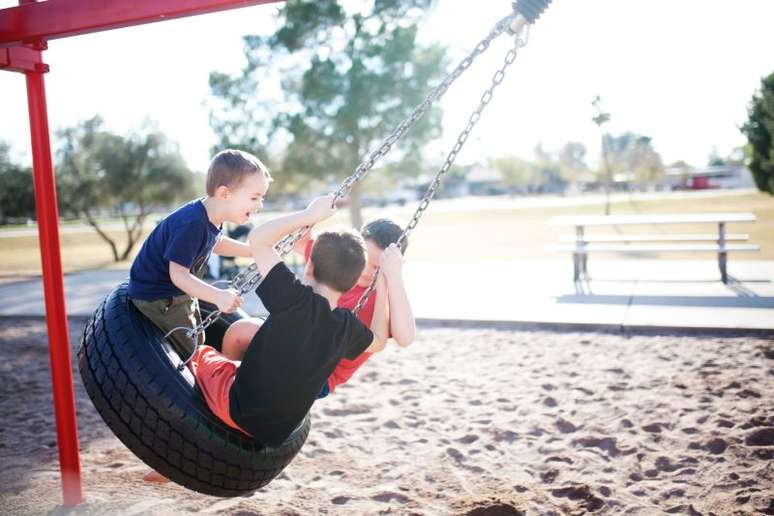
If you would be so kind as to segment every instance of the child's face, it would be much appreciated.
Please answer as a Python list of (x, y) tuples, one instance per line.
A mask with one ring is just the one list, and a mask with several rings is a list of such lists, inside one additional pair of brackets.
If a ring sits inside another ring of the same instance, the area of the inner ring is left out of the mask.
[(269, 183), (267, 179), (261, 172), (250, 174), (243, 179), (239, 186), (229, 189), (227, 198), (228, 204), (228, 216), (226, 220), (238, 224), (243, 224), (247, 222), (252, 214), (262, 209), (264, 197), (269, 187)]
[(357, 285), (363, 287), (369, 286), (373, 278), (375, 272), (378, 267), (383, 250), (376, 243), (369, 239), (365, 240), (367, 252), (367, 261), (362, 273), (358, 280)]

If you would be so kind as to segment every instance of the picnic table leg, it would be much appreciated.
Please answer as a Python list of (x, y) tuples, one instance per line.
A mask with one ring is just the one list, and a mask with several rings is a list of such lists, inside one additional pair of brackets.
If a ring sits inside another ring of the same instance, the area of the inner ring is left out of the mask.
[(573, 277), (574, 281), (578, 281), (580, 278), (580, 256), (578, 253), (574, 252), (573, 253), (572, 257), (573, 261)]
[(724, 284), (728, 283), (727, 264), (727, 253), (722, 251), (719, 255), (719, 266), (721, 274), (721, 279)]
[(587, 280), (587, 255), (585, 251), (585, 243), (584, 230), (583, 226), (576, 226), (576, 249), (573, 256), (574, 266), (574, 280), (577, 281), (582, 278)]
[(728, 283), (727, 266), (727, 253), (725, 249), (725, 223), (720, 221), (719, 226), (719, 234), (718, 243), (719, 249), (718, 258), (718, 262), (721, 275), (721, 279), (724, 284)]

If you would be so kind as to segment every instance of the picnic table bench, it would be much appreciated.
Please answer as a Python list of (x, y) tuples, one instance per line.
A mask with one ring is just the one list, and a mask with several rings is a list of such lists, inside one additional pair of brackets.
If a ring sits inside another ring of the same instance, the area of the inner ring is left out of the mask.
[[(671, 252), (710, 252), (717, 253), (722, 283), (728, 283), (727, 264), (729, 252), (751, 252), (760, 250), (758, 245), (743, 243), (730, 243), (748, 241), (749, 234), (727, 234), (725, 224), (754, 222), (756, 218), (753, 213), (702, 213), (692, 214), (621, 215), (607, 216), (561, 216), (552, 218), (548, 223), (553, 226), (575, 226), (575, 235), (559, 237), (562, 244), (551, 246), (549, 250), (573, 252), (574, 280), (588, 279), (588, 255), (592, 252), (646, 252), (650, 253)], [(587, 227), (602, 226), (703, 224), (717, 224), (718, 232), (711, 234), (612, 234), (588, 236), (584, 233)]]

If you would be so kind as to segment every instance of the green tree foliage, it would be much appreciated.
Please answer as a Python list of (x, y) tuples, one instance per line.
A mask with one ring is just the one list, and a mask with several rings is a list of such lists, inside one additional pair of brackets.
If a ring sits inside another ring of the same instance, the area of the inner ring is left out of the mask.
[[(211, 126), (219, 138), (219, 146), (244, 148), (265, 158), (267, 146), (276, 138), (288, 142), (277, 174), (277, 178), (322, 178), (325, 182), (338, 181), (354, 172), (357, 166), (427, 94), (430, 87), (438, 82), (445, 65), (445, 50), (438, 46), (422, 46), (417, 42), (418, 25), (435, 0), (376, 0), (368, 2), (349, 2), (330, 0), (289, 0), (277, 11), (279, 29), (270, 36), (245, 36), (247, 65), (240, 75), (231, 76), (216, 72), (210, 74), (210, 86), (214, 97), (210, 116)], [(394, 166), (383, 170), (419, 172), (422, 145), (440, 134), (441, 112), (435, 107), (412, 129), (392, 152)], [(360, 192), (356, 186), (350, 198), (353, 225), (360, 226)], [(280, 99), (271, 97), (272, 77), (281, 77)]]
[(4, 224), (14, 220), (34, 219), (35, 215), (35, 206), (32, 170), (12, 162), (10, 155), (10, 147), (7, 143), (0, 141), (0, 189), (0, 223)]
[(584, 145), (578, 142), (567, 142), (560, 150), (558, 154), (558, 164), (561, 177), (566, 181), (573, 184), (578, 184), (584, 175), (589, 169), (585, 161), (587, 151)]
[(632, 182), (642, 184), (654, 184), (663, 178), (664, 172), (664, 167), (660, 156), (653, 147), (651, 138), (630, 132), (626, 132), (618, 136), (605, 135), (605, 146), (610, 166), (614, 174), (624, 174), (630, 178)]
[[(106, 131), (99, 115), (73, 127), (61, 130), (58, 135), (63, 143), (58, 155), (58, 182), (62, 208), (83, 218), (110, 247), (115, 261), (126, 260), (142, 234), (144, 222), (152, 210), (192, 196), (194, 176), (186, 166), (175, 145), (168, 142), (162, 134), (151, 131), (124, 137)], [(117, 240), (101, 227), (98, 217), (102, 214), (117, 215), (122, 221), (126, 236), (126, 244), (120, 252)]]
[(747, 136), (750, 147), (750, 155), (749, 166), (759, 190), (774, 195), (774, 72), (762, 79), (760, 92), (754, 94), (748, 109), (748, 119), (741, 130)]
[(489, 165), (503, 176), (505, 184), (510, 190), (523, 193), (529, 191), (534, 177), (536, 173), (536, 167), (534, 163), (515, 156), (504, 156), (489, 159)]
[(523, 193), (539, 193), (564, 191), (568, 183), (574, 180), (566, 176), (563, 167), (572, 166), (583, 170), (583, 157), (585, 150), (582, 145), (570, 143), (566, 144), (559, 153), (549, 152), (539, 142), (534, 149), (534, 160), (530, 161), (514, 156), (506, 156), (489, 159), (489, 165), (503, 176), (506, 186), (513, 191)]
[(559, 162), (556, 158), (555, 154), (547, 151), (543, 148), (542, 143), (538, 143), (534, 148), (535, 160), (534, 164), (535, 168), (530, 191), (541, 193), (542, 192), (557, 192), (562, 191), (566, 188), (567, 182), (562, 176)]

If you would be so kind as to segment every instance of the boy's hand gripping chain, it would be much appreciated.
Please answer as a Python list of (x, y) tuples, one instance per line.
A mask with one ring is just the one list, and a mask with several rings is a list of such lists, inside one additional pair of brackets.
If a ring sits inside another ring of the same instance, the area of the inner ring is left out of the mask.
[[(219, 319), (222, 313), (219, 309), (212, 312), (196, 326), (192, 328), (184, 327), (177, 327), (169, 331), (164, 337), (165, 339), (175, 332), (180, 330), (184, 331), (186, 336), (192, 341), (194, 348), (190, 356), (176, 367), (182, 371), (194, 355), (199, 345), (199, 335), (203, 334), (206, 328)], [(255, 264), (251, 264), (249, 267), (239, 273), (230, 283), (230, 288), (236, 289), (241, 297), (254, 289), (260, 282), (262, 278)]]

